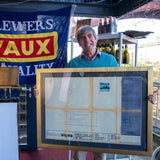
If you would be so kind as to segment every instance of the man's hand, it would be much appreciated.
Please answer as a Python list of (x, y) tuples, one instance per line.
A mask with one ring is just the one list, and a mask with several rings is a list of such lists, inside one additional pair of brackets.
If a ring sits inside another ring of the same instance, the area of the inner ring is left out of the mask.
[(39, 91), (36, 87), (36, 85), (33, 87), (34, 91), (34, 95), (36, 98), (39, 94)]
[(156, 100), (157, 92), (159, 91), (154, 91), (153, 94), (148, 96), (148, 102), (149, 100), (152, 104), (156, 104), (157, 103)]

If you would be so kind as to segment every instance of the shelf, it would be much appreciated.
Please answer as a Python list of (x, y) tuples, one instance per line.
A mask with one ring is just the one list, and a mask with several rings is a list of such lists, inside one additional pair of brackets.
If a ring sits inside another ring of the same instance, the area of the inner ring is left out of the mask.
[(98, 40), (104, 40), (109, 42), (107, 43), (112, 43), (114, 40), (115, 44), (119, 44), (120, 40), (121, 39), (122, 39), (124, 44), (137, 44), (138, 42), (138, 40), (134, 38), (132, 38), (128, 36), (127, 36), (124, 34), (120, 32), (121, 33), (113, 34), (109, 33), (101, 34), (98, 35)]
[(123, 65), (122, 64), (122, 44), (135, 44), (135, 62), (134, 66), (137, 66), (137, 56), (138, 44), (138, 40), (125, 35), (124, 33), (120, 32), (119, 33), (113, 34), (109, 33), (101, 34), (98, 35), (98, 41), (102, 41), (101, 40), (106, 43), (108, 44), (112, 44), (114, 41), (114, 44), (119, 44), (119, 58), (120, 56), (119, 61), (119, 66)]

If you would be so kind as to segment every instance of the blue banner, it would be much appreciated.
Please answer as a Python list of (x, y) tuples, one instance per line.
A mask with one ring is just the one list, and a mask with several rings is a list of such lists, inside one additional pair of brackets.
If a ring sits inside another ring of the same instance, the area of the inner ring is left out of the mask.
[(71, 12), (72, 7), (71, 6), (51, 11), (41, 12), (23, 12), (25, 13), (19, 12), (0, 12), (0, 65), (3, 65), (7, 67), (19, 67), (19, 84), (32, 84), (36, 83), (36, 69), (47, 68), (64, 68), (67, 64), (67, 45), (69, 29), (70, 20)]

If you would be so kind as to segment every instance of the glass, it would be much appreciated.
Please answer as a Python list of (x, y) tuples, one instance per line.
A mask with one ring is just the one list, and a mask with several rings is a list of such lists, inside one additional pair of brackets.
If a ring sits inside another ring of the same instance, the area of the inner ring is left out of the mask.
[(26, 90), (21, 89), (26, 87), (26, 85), (21, 85), (20, 88), (21, 86), (20, 92), (18, 106), (18, 119), (19, 125), (18, 123), (19, 137), (19, 144), (22, 145), (27, 145), (27, 95)]
[(38, 143), (39, 147), (47, 147), (46, 143), (51, 147), (62, 145), (65, 149), (66, 145), (72, 148), (81, 147), (85, 150), (95, 151), (96, 149), (103, 150), (103, 152), (111, 152), (106, 149), (115, 149), (128, 151), (128, 154), (135, 154), (136, 150), (138, 154), (151, 155), (152, 141), (152, 124), (150, 124), (152, 117), (147, 115), (151, 112), (151, 107), (148, 107), (149, 103), (147, 103), (147, 96), (153, 86), (151, 78), (151, 71), (149, 67), (143, 68), (137, 67), (121, 68), (90, 68), (58, 69), (37, 70), (37, 75), (38, 83), (37, 87), (41, 94), (37, 97), (38, 107), (37, 105), (38, 127)]

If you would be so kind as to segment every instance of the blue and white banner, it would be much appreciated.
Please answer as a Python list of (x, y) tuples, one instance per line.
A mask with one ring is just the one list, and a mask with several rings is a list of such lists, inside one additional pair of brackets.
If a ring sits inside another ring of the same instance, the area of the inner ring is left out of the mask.
[(19, 12), (0, 12), (0, 63), (8, 67), (19, 67), (19, 80), (20, 84), (32, 84), (36, 83), (36, 69), (47, 68), (64, 68), (67, 64), (67, 44), (69, 31), (70, 19), (71, 14), (72, 6), (71, 6), (51, 11), (41, 12), (23, 12), (25, 13)]

